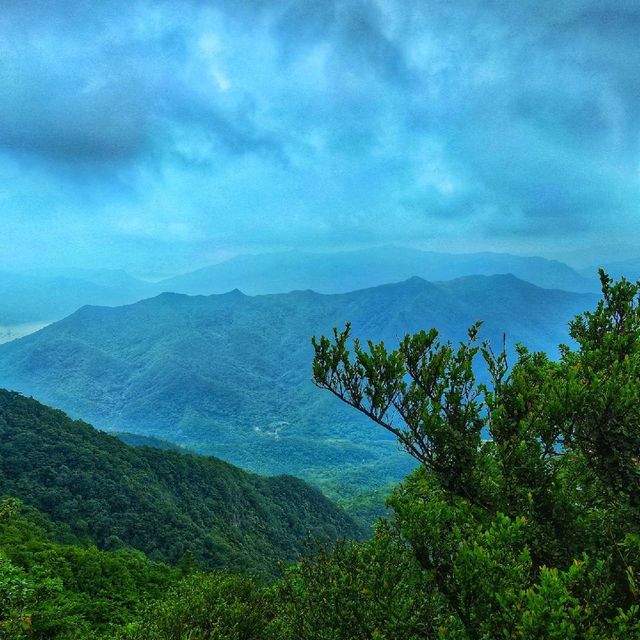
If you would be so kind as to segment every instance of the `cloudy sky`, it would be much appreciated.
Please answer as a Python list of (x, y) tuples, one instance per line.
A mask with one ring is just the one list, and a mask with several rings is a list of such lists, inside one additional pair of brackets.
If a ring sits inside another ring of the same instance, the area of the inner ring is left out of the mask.
[(158, 274), (194, 268), (239, 253), (291, 249), (326, 249), (394, 243), (451, 251), (492, 250), (573, 257), (587, 262), (640, 251), (640, 4), (637, 0), (240, 0), (3, 0), (0, 15), (0, 269), (73, 265), (123, 267), (139, 273)]

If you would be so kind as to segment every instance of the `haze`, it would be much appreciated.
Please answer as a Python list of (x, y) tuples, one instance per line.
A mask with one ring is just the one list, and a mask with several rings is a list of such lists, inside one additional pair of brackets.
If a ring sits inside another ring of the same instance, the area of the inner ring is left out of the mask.
[(156, 278), (192, 269), (239, 254), (294, 249), (319, 251), (394, 243), (453, 252), (488, 250), (557, 257), (579, 266), (640, 254), (638, 211), (640, 152), (640, 53), (636, 37), (640, 24), (640, 6), (636, 1), (460, 0), (454, 3), (410, 0), (249, 2), (146, 1), (4, 0), (0, 20), (0, 266), (6, 270), (110, 267)]

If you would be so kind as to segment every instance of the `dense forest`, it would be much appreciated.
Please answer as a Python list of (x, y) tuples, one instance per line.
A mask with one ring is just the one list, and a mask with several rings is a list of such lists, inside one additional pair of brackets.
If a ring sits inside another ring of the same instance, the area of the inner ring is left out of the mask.
[(279, 295), (247, 296), (238, 291), (205, 297), (167, 294), (120, 308), (87, 307), (31, 336), (0, 346), (0, 386), (17, 390), (108, 430), (133, 432), (168, 440), (262, 474), (290, 473), (311, 482), (357, 515), (371, 513), (368, 505), (355, 504), (351, 486), (367, 489), (372, 496), (388, 492), (387, 488), (404, 478), (414, 467), (413, 460), (399, 449), (393, 437), (312, 384), (309, 364), (314, 355), (309, 336), (330, 332), (333, 327), (351, 321), (354, 336), (391, 343), (426, 326), (438, 326), (446, 339), (463, 339), (469, 322), (483, 318), (483, 337), (500, 341), (503, 332), (535, 349), (555, 353), (558, 342), (566, 337), (566, 320), (593, 303), (597, 296), (540, 288), (509, 275), (469, 277), (448, 282), (431, 283), (419, 278), (338, 295), (321, 295), (308, 290)]
[[(1, 488), (5, 494), (22, 496), (24, 506), (8, 496), (0, 509), (0, 637), (135, 640), (356, 640), (380, 640), (605, 639), (632, 640), (640, 637), (640, 287), (624, 280), (615, 283), (602, 273), (603, 297), (595, 309), (576, 317), (569, 327), (573, 346), (561, 346), (558, 360), (520, 346), (513, 363), (502, 350), (480, 341), (478, 324), (469, 329), (468, 340), (455, 344), (441, 340), (435, 329), (407, 335), (393, 351), (381, 343), (351, 341), (348, 327), (315, 340), (314, 381), (395, 436), (419, 465), (392, 493), (389, 518), (379, 522), (369, 541), (312, 542), (304, 559), (282, 567), (280, 576), (272, 579), (227, 571), (201, 572), (188, 554), (171, 568), (129, 548), (98, 550), (92, 545), (90, 523), (77, 540), (76, 523), (52, 509), (55, 477), (17, 476)], [(11, 451), (26, 457), (30, 447), (29, 423), (47, 413), (54, 429), (64, 416), (13, 394), (4, 393), (3, 443), (13, 432)], [(152, 465), (155, 460), (171, 461), (169, 474), (192, 458), (181, 453), (143, 448), (131, 450), (101, 434), (99, 439), (111, 453), (137, 451), (135, 464)], [(82, 435), (78, 445), (88, 439), (86, 425), (70, 423)], [(488, 371), (482, 382), (476, 376), (480, 362)], [(120, 470), (131, 479), (137, 468), (133, 466)], [(65, 513), (72, 513), (72, 501), (64, 499)], [(58, 455), (54, 446), (41, 454)]]
[(209, 569), (220, 567), (264, 573), (275, 573), (277, 561), (296, 559), (304, 549), (305, 540), (310, 536), (328, 540), (342, 536), (359, 537), (359, 527), (318, 491), (300, 480), (285, 476), (267, 478), (250, 474), (218, 459), (147, 447), (132, 447), (79, 421), (72, 421), (63, 413), (13, 392), (0, 390), (0, 493), (21, 499), (67, 529), (80, 540), (97, 544), (102, 549), (138, 549), (154, 560), (177, 563), (188, 553), (198, 566)]

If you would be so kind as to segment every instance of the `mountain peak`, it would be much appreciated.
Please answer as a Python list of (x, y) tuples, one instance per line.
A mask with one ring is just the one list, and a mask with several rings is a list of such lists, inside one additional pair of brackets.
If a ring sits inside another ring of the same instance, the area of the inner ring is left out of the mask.
[(421, 277), (417, 276), (413, 276), (405, 280), (403, 284), (408, 284), (423, 285), (428, 283), (429, 282), (425, 279)]

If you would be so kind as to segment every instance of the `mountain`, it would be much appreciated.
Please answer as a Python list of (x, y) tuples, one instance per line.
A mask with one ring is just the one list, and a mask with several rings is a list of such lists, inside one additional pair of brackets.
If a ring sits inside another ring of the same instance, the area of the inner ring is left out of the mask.
[(632, 281), (640, 280), (640, 258), (630, 259), (610, 262), (594, 266), (581, 271), (585, 276), (594, 278), (599, 268), (603, 268), (609, 275), (616, 279), (623, 277), (623, 276)]
[(407, 279), (415, 275), (431, 281), (447, 280), (470, 275), (492, 275), (509, 273), (543, 288), (553, 288), (579, 292), (600, 291), (592, 276), (584, 277), (562, 262), (536, 257), (525, 257), (499, 253), (482, 253), (460, 254), (430, 252), (398, 247), (383, 247), (373, 249), (328, 253), (314, 253), (292, 252), (240, 256), (218, 264), (165, 280), (157, 285), (164, 291), (179, 292), (193, 295), (219, 293), (238, 288), (248, 294), (261, 294), (310, 289), (324, 293), (346, 292)]
[(99, 269), (77, 268), (68, 268), (53, 274), (59, 277), (69, 278), (88, 282), (108, 288), (120, 292), (121, 295), (138, 296), (143, 296), (151, 294), (155, 289), (154, 284), (135, 277), (121, 269)]
[(322, 539), (334, 539), (340, 536), (357, 537), (360, 531), (349, 517), (315, 489), (300, 480), (286, 476), (267, 478), (250, 474), (217, 459), (146, 447), (133, 448), (81, 421), (73, 421), (63, 413), (14, 392), (0, 390), (0, 495), (14, 496), (47, 515), (53, 522), (67, 525), (75, 536), (95, 542), (102, 548), (131, 547), (142, 551), (153, 559), (176, 563), (188, 552), (204, 567), (224, 567), (262, 572), (275, 570), (277, 561), (295, 558), (302, 553), (308, 535)]
[(120, 272), (98, 271), (78, 271), (73, 275), (54, 275), (48, 276), (0, 272), (0, 326), (50, 322), (62, 318), (86, 304), (119, 305), (134, 302), (157, 292), (151, 285)]
[(429, 252), (397, 247), (388, 247), (356, 251), (328, 253), (307, 253), (295, 252), (240, 256), (225, 262), (156, 283), (143, 281), (121, 270), (97, 269), (67, 269), (43, 273), (20, 274), (0, 271), (0, 344), (34, 331), (41, 326), (65, 317), (85, 305), (116, 306), (128, 304), (166, 292), (186, 293), (191, 295), (221, 293), (237, 288), (248, 294), (282, 293), (310, 289), (324, 293), (340, 293), (405, 280), (413, 276), (419, 276), (432, 281), (447, 280), (468, 275), (489, 275), (511, 273), (522, 279), (542, 287), (581, 292), (598, 290), (595, 269), (585, 277), (561, 262), (535, 257), (525, 257), (493, 253), (455, 254)]
[(251, 297), (236, 291), (207, 297), (166, 294), (128, 306), (112, 308), (86, 307), (36, 333), (0, 347), (0, 386), (15, 389), (89, 420), (102, 429), (132, 432), (165, 439), (261, 473), (291, 473), (315, 480), (352, 472), (354, 468), (367, 467), (373, 485), (385, 484), (405, 476), (413, 464), (410, 458), (398, 450), (393, 437), (311, 383), (312, 335), (331, 333), (333, 327), (352, 322), (354, 335), (395, 344), (405, 333), (435, 326), (448, 338), (463, 339), (470, 324), (483, 318), (482, 336), (500, 344), (505, 331), (511, 347), (517, 340), (535, 349), (551, 351), (566, 338), (566, 322), (597, 299), (592, 295), (542, 289), (511, 276), (475, 276), (442, 283), (429, 283), (419, 278), (344, 294), (324, 295), (308, 291)]

